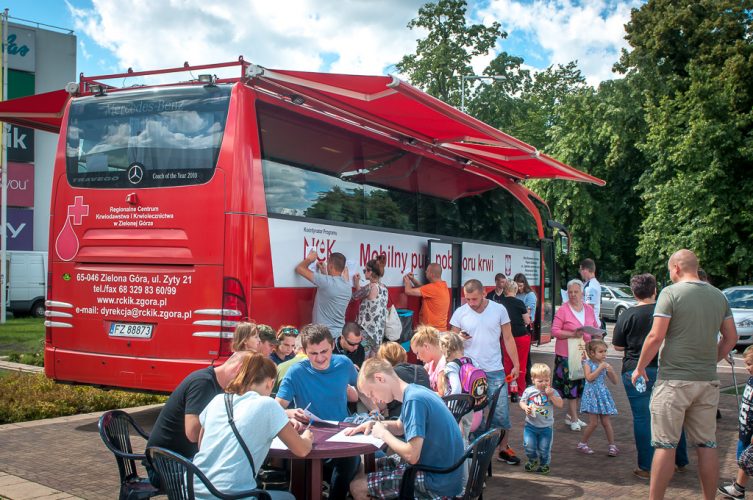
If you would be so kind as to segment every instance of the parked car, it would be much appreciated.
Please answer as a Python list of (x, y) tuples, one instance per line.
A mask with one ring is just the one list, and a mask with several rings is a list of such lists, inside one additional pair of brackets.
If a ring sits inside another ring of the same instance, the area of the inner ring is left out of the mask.
[(725, 289), (723, 292), (729, 303), (737, 329), (738, 339), (738, 344), (743, 345), (748, 345), (753, 344), (753, 284), (746, 286), (738, 286)]
[(601, 283), (601, 293), (602, 297), (601, 304), (601, 315), (603, 319), (616, 321), (620, 314), (629, 308), (635, 306), (637, 302), (633, 295), (629, 285), (621, 283)]
[(7, 272), (8, 278), (6, 307), (16, 315), (32, 315), (36, 317), (45, 317), (45, 305), (47, 270), (47, 252), (33, 251), (8, 251), (7, 256)]

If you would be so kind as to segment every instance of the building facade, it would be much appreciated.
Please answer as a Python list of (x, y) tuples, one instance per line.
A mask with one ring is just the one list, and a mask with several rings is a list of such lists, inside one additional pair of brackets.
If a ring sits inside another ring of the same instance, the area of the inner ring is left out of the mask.
[[(48, 250), (51, 185), (58, 135), (5, 123), (5, 141), (8, 153), (8, 221), (4, 235), (7, 239), (7, 250), (29, 250), (44, 251)], [(9, 23), (9, 29), (5, 37), (8, 50), (8, 99), (20, 97), (62, 89), (69, 82), (77, 80), (76, 69), (76, 37), (72, 32), (47, 29), (37, 26)]]

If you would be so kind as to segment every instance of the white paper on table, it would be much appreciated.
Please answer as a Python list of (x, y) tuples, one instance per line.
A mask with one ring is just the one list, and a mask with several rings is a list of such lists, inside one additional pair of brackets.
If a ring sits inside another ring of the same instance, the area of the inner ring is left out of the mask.
[(351, 436), (345, 435), (345, 428), (328, 439), (329, 442), (338, 442), (360, 444), (370, 444), (380, 449), (384, 444), (383, 440), (374, 437), (370, 435), (356, 434)]
[(271, 444), (270, 449), (281, 450), (286, 450), (289, 448), (285, 444), (280, 438), (276, 436), (273, 440)]
[(305, 416), (312, 422), (319, 423), (329, 426), (338, 426), (339, 422), (330, 420), (324, 420), (320, 418), (305, 408), (303, 411)]

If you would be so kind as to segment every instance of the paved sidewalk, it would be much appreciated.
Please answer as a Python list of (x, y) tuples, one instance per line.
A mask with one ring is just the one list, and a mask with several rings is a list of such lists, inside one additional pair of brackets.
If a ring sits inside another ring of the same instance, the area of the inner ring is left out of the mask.
[[(34, 498), (65, 498), (78, 497), (86, 499), (117, 498), (119, 483), (117, 468), (113, 457), (100, 440), (97, 429), (98, 413), (0, 426), (0, 496), (14, 500)], [(522, 466), (516, 467), (494, 462), (494, 477), (487, 481), (486, 497), (512, 499), (563, 499), (567, 498), (620, 499), (647, 498), (649, 483), (632, 476), (636, 458), (632, 434), (632, 420), (624, 388), (620, 386), (610, 386), (620, 413), (613, 420), (617, 443), (621, 450), (620, 456), (611, 459), (606, 456), (607, 443), (602, 430), (596, 430), (590, 444), (597, 454), (587, 456), (577, 453), (574, 448), (581, 434), (569, 430), (563, 423), (564, 411), (558, 410), (556, 422), (551, 473), (547, 477), (524, 472)], [(718, 423), (718, 440), (720, 445), (721, 480), (728, 480), (736, 471), (734, 457), (737, 440), (735, 396), (722, 394), (719, 405), (724, 417)], [(691, 464), (685, 473), (675, 475), (667, 494), (667, 499), (700, 497), (700, 488), (696, 473), (696, 455), (691, 452)], [(522, 438), (523, 412), (513, 404), (511, 411), (512, 424), (511, 445), (522, 455)], [(160, 410), (160, 405), (128, 410), (145, 429), (150, 430)], [(552, 347), (544, 346), (532, 354), (534, 362), (553, 363)], [(731, 385), (730, 367), (722, 362), (719, 372), (723, 387)], [(747, 373), (738, 362), (737, 379), (741, 384), (747, 379)], [(619, 372), (621, 360), (615, 356), (608, 359)], [(35, 492), (48, 492), (45, 497)]]

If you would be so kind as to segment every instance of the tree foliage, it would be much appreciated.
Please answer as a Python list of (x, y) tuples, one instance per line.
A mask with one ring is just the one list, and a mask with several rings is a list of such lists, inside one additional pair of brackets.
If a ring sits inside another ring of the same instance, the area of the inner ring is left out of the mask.
[(648, 166), (638, 181), (646, 215), (639, 230), (638, 267), (655, 268), (664, 264), (674, 250), (683, 247), (695, 250), (707, 272), (722, 282), (745, 282), (753, 279), (753, 206), (751, 169), (753, 165), (753, 45), (752, 39), (753, 1), (702, 0), (693, 2), (651, 1), (634, 14), (626, 29), (633, 51), (624, 54), (618, 67), (626, 73), (630, 85), (654, 92), (643, 92), (643, 106), (647, 115), (648, 131), (639, 146), (647, 157)]
[(460, 102), (460, 76), (472, 74), (471, 59), (475, 56), (487, 54), (495, 45), (498, 39), (504, 38), (508, 35), (500, 29), (500, 24), (496, 22), (489, 26), (481, 24), (467, 24), (466, 19), (466, 0), (440, 0), (435, 3), (427, 3), (419, 9), (418, 16), (409, 22), (408, 29), (423, 29), (428, 31), (427, 37), (417, 40), (416, 53), (404, 56), (396, 66), (398, 71), (408, 76), (411, 82), (426, 92), (446, 102), (457, 106)]
[[(718, 286), (753, 281), (753, 109), (753, 0), (650, 0), (633, 10), (626, 37), (630, 45), (614, 66), (623, 77), (601, 83), (597, 89), (587, 85), (575, 61), (530, 73), (521, 57), (503, 51), (484, 69), (484, 74), (504, 77), (500, 80), (485, 80), (469, 88), (467, 112), (606, 182), (606, 187), (559, 181), (527, 181), (527, 185), (547, 200), (554, 217), (572, 229), (573, 251), (564, 263), (574, 264), (586, 256), (596, 259), (602, 277), (625, 280), (632, 272), (652, 272), (666, 279), (666, 260), (677, 248), (693, 249)], [(467, 23), (465, 1), (442, 0), (424, 5), (408, 27), (428, 29), (428, 36), (418, 41), (416, 53), (405, 56), (398, 66), (419, 87), (451, 104), (459, 103), (458, 76), (470, 73), (471, 56), (486, 52), (506, 36), (496, 23), (489, 27)]]

